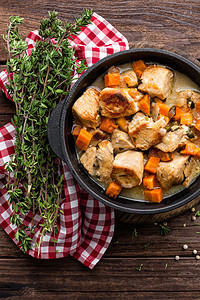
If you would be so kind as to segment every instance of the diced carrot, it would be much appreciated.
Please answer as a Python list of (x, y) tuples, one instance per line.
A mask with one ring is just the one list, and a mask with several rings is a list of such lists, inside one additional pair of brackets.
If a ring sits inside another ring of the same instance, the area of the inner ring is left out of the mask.
[(77, 125), (75, 126), (74, 127), (72, 133), (72, 135), (76, 138), (77, 138), (80, 132), (81, 128), (81, 126)]
[(86, 151), (89, 145), (92, 138), (92, 134), (87, 131), (86, 130), (82, 128), (80, 131), (80, 132), (76, 140), (76, 145), (81, 149), (85, 151)]
[(147, 162), (144, 168), (145, 170), (151, 172), (149, 173), (154, 173), (154, 175), (157, 171), (158, 166), (160, 161), (160, 158), (156, 157), (150, 157)]
[(139, 70), (135, 70), (135, 72), (138, 78), (140, 79), (143, 72), (142, 71), (138, 69)]
[(168, 111), (169, 113), (170, 107), (166, 104), (157, 102), (159, 103), (155, 104), (159, 107), (159, 112), (161, 115), (168, 116)]
[(189, 142), (185, 145), (185, 149), (179, 152), (182, 154), (193, 155), (197, 155), (200, 150), (200, 148), (197, 148), (196, 145), (190, 142)]
[(200, 131), (200, 120), (198, 120), (195, 125), (195, 128)]
[(200, 101), (199, 101), (195, 104), (196, 110), (199, 114), (200, 112)]
[(150, 115), (150, 98), (148, 94), (147, 94), (138, 102), (138, 106), (140, 109), (141, 110), (148, 115)]
[(160, 158), (160, 160), (165, 162), (170, 161), (172, 161), (174, 157), (173, 153), (169, 152), (164, 152), (160, 150), (158, 150), (158, 154)]
[(145, 176), (143, 179), (143, 184), (146, 188), (151, 189), (153, 189), (155, 186), (155, 175), (153, 174), (151, 175)]
[(145, 190), (144, 193), (145, 199), (151, 202), (161, 203), (160, 202), (162, 201), (163, 197), (162, 189), (160, 188), (155, 188), (157, 189), (149, 190)]
[(106, 88), (107, 87), (115, 86), (119, 85), (120, 81), (120, 73), (108, 73), (110, 74), (106, 74), (104, 78)]
[(177, 106), (174, 106), (170, 108), (168, 115), (169, 119), (180, 120), (181, 117), (183, 112), (181, 108)]
[(141, 60), (137, 60), (139, 61), (135, 61), (133, 64), (133, 69), (134, 71), (139, 70), (143, 72), (146, 68), (146, 64)]
[(199, 159), (200, 159), (200, 149), (199, 152), (194, 156)]
[(117, 198), (116, 197), (118, 196), (122, 189), (121, 185), (118, 184), (114, 182), (110, 182), (112, 183), (109, 183), (108, 188), (107, 186), (106, 194), (110, 196), (111, 197)]
[(193, 121), (193, 119), (191, 113), (187, 112), (189, 113), (182, 113), (180, 123), (183, 125), (191, 125)]
[(117, 119), (116, 122), (119, 126), (120, 128), (121, 129), (126, 132), (128, 131), (128, 124), (126, 119), (124, 118), (126, 117), (121, 117)]
[(115, 119), (111, 119), (106, 117), (102, 117), (101, 126), (100, 124), (100, 129), (106, 132), (111, 133), (113, 132), (115, 128), (118, 128), (118, 124), (117, 126), (116, 123)]
[(176, 113), (174, 117), (175, 120), (180, 120), (183, 113), (181, 108), (177, 106), (176, 107)]

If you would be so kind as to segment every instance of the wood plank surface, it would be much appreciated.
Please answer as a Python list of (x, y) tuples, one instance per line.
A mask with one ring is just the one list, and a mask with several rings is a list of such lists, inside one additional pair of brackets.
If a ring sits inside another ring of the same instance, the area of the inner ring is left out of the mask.
[(53, 2), (49, 0), (44, 1), (40, 0), (33, 1), (9, 0), (1, 0), (0, 11), (1, 18), (0, 21), (0, 52), (1, 54), (0, 61), (6, 59), (6, 54), (3, 47), (2, 35), (6, 30), (6, 25), (11, 14), (19, 14), (26, 19), (22, 28), (22, 36), (25, 37), (31, 29), (37, 29), (41, 18), (46, 16), (48, 11), (57, 10), (61, 18), (72, 21), (74, 16), (82, 11), (83, 8), (93, 8), (93, 10), (101, 15), (114, 25), (119, 30), (126, 36), (130, 43), (138, 42), (163, 43), (171, 47), (176, 47), (181, 50), (196, 55), (196, 58), (200, 58), (199, 38), (200, 40), (199, 23), (200, 8), (198, 0), (185, 1), (181, 0), (155, 1), (147, 1), (143, 0), (139, 1), (128, 0), (124, 1), (119, 0), (115, 1), (98, 0), (94, 1), (78, 0), (73, 0), (69, 2), (62, 0), (54, 0)]
[[(200, 217), (195, 221), (190, 220), (194, 213), (189, 211), (167, 222), (171, 230), (168, 236), (160, 236), (160, 225), (134, 225), (124, 224), (116, 220), (115, 233), (111, 244), (102, 259), (93, 270), (90, 270), (71, 257), (55, 260), (38, 260), (22, 253), (2, 229), (0, 227), (0, 299), (102, 299), (142, 299), (146, 300), (187, 299), (200, 299), (200, 260), (196, 260), (191, 250), (196, 249), (200, 255), (200, 234), (196, 233), (200, 231)], [(6, 26), (11, 15), (19, 15), (25, 18), (24, 23), (21, 28), (23, 38), (32, 30), (38, 28), (40, 19), (47, 16), (48, 11), (58, 10), (60, 18), (72, 21), (76, 14), (81, 12), (83, 8), (91, 8), (115, 26), (120, 32), (126, 36), (131, 46), (137, 43), (163, 44), (167, 47), (172, 47), (188, 53), (194, 57), (200, 60), (200, 35), (199, 26), (200, 7), (199, 0), (136, 1), (132, 0), (116, 1), (104, 0), (88, 1), (73, 0), (69, 1), (59, 0), (37, 0), (33, 1), (11, 0), (0, 0), (0, 72), (4, 69), (7, 55), (4, 48), (5, 44), (2, 37), (6, 30)], [(0, 127), (10, 121), (15, 110), (15, 105), (0, 92)], [(187, 250), (181, 249), (185, 243), (189, 246)], [(181, 256), (179, 261), (174, 260), (175, 255)], [(142, 264), (141, 271), (136, 270)], [(196, 211), (200, 209), (198, 204)]]
[[(189, 288), (194, 291), (199, 291), (199, 283), (200, 277), (199, 262), (192, 259), (183, 259), (178, 262), (173, 261), (169, 258), (150, 258), (143, 260), (140, 258), (130, 259), (132, 258), (103, 258), (100, 264), (92, 271), (71, 258), (67, 258), (49, 261), (45, 260), (40, 261), (36, 259), (25, 258), (8, 260), (6, 259), (1, 259), (0, 271), (3, 275), (1, 279), (0, 291), (2, 296), (11, 296), (13, 292), (20, 294), (25, 290), (27, 298), (35, 293), (56, 292), (75, 292), (79, 291), (87, 293), (94, 292), (148, 292), (177, 291), (188, 292)], [(135, 269), (143, 263), (142, 269), (140, 272)], [(167, 262), (168, 267), (165, 268)], [(23, 273), (20, 271), (23, 269)]]

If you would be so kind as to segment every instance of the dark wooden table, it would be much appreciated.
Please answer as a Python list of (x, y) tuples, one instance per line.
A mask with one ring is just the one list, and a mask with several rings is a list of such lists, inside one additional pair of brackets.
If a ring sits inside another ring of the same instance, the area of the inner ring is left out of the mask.
[[(0, 227), (0, 298), (19, 299), (150, 299), (200, 299), (200, 260), (196, 260), (191, 250), (196, 249), (200, 252), (200, 236), (196, 232), (200, 231), (198, 224), (200, 220), (190, 221), (194, 213), (190, 211), (167, 222), (172, 232), (166, 236), (160, 236), (160, 225), (126, 225), (116, 221), (115, 235), (109, 248), (102, 259), (92, 271), (88, 269), (71, 257), (57, 260), (38, 260), (23, 254)], [(101, 0), (73, 0), (69, 1), (57, 0), (29, 0), (25, 1), (15, 0), (0, 0), (0, 69), (4, 69), (6, 58), (2, 36), (5, 32), (10, 15), (19, 15), (26, 18), (21, 29), (24, 38), (31, 29), (37, 29), (41, 18), (46, 17), (48, 11), (57, 10), (61, 18), (72, 21), (75, 14), (80, 13), (83, 7), (91, 8), (109, 21), (126, 36), (130, 43), (141, 42), (157, 44), (161, 42), (168, 47), (175, 47), (180, 50), (188, 53), (199, 59), (200, 55), (200, 26), (199, 22), (200, 12), (200, 5), (199, 0), (183, 0), (153, 1), (143, 0), (137, 1), (131, 0), (117, 1)], [(0, 125), (2, 126), (10, 120), (14, 111), (14, 105), (7, 100), (4, 95), (0, 94)], [(189, 246), (187, 250), (181, 250), (184, 243)], [(181, 256), (179, 261), (173, 260), (176, 255)], [(142, 265), (141, 271), (135, 270)]]

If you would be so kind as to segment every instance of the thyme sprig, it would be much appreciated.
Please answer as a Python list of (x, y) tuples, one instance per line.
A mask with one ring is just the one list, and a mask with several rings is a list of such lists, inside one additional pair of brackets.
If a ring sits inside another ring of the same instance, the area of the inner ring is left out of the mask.
[[(9, 75), (9, 84), (7, 85), (8, 95), (11, 95), (16, 107), (16, 113), (13, 118), (12, 122), (16, 128), (15, 152), (10, 162), (6, 165), (6, 169), (9, 173), (9, 180), (6, 186), (9, 196), (9, 201), (12, 205), (13, 213), (10, 218), (12, 224), (16, 225), (18, 229), (16, 235), (16, 239), (20, 242), (20, 246), (23, 251), (27, 251), (31, 247), (32, 237), (34, 230), (33, 221), (31, 227), (24, 226), (23, 221), (23, 215), (26, 215), (31, 209), (33, 217), (38, 211), (41, 218), (40, 225), (42, 229), (40, 233), (40, 241), (34, 246), (38, 248), (38, 256), (40, 252), (40, 248), (44, 235), (48, 232), (54, 232), (56, 236), (57, 228), (57, 220), (61, 212), (59, 204), (61, 198), (63, 177), (60, 161), (51, 150), (47, 137), (47, 125), (50, 113), (55, 107), (58, 102), (68, 95), (70, 87), (74, 79), (74, 74), (81, 74), (86, 68), (85, 62), (77, 63), (74, 53), (69, 40), (73, 38), (80, 30), (80, 26), (87, 26), (90, 22), (92, 15), (92, 10), (82, 11), (82, 15), (75, 18), (75, 23), (64, 22), (57, 18), (57, 12), (49, 13), (49, 18), (41, 19), (39, 34), (42, 40), (37, 40), (34, 51), (29, 56), (26, 52), (27, 48), (27, 43), (23, 41), (18, 29), (18, 25), (22, 24), (23, 19), (18, 16), (14, 16), (10, 17), (10, 23), (8, 26), (7, 35), (3, 38), (6, 40), (8, 53), (7, 70)], [(14, 178), (10, 175), (14, 174)]]

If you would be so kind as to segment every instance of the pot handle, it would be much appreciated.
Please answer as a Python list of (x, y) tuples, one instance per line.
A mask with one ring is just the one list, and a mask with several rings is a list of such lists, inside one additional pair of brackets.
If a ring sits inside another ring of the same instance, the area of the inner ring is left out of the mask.
[(60, 159), (64, 161), (64, 157), (63, 155), (60, 137), (60, 117), (61, 119), (63, 105), (65, 100), (64, 100), (58, 104), (57, 105), (53, 110), (50, 115), (48, 122), (47, 129), (47, 133), (50, 146), (53, 151)]

